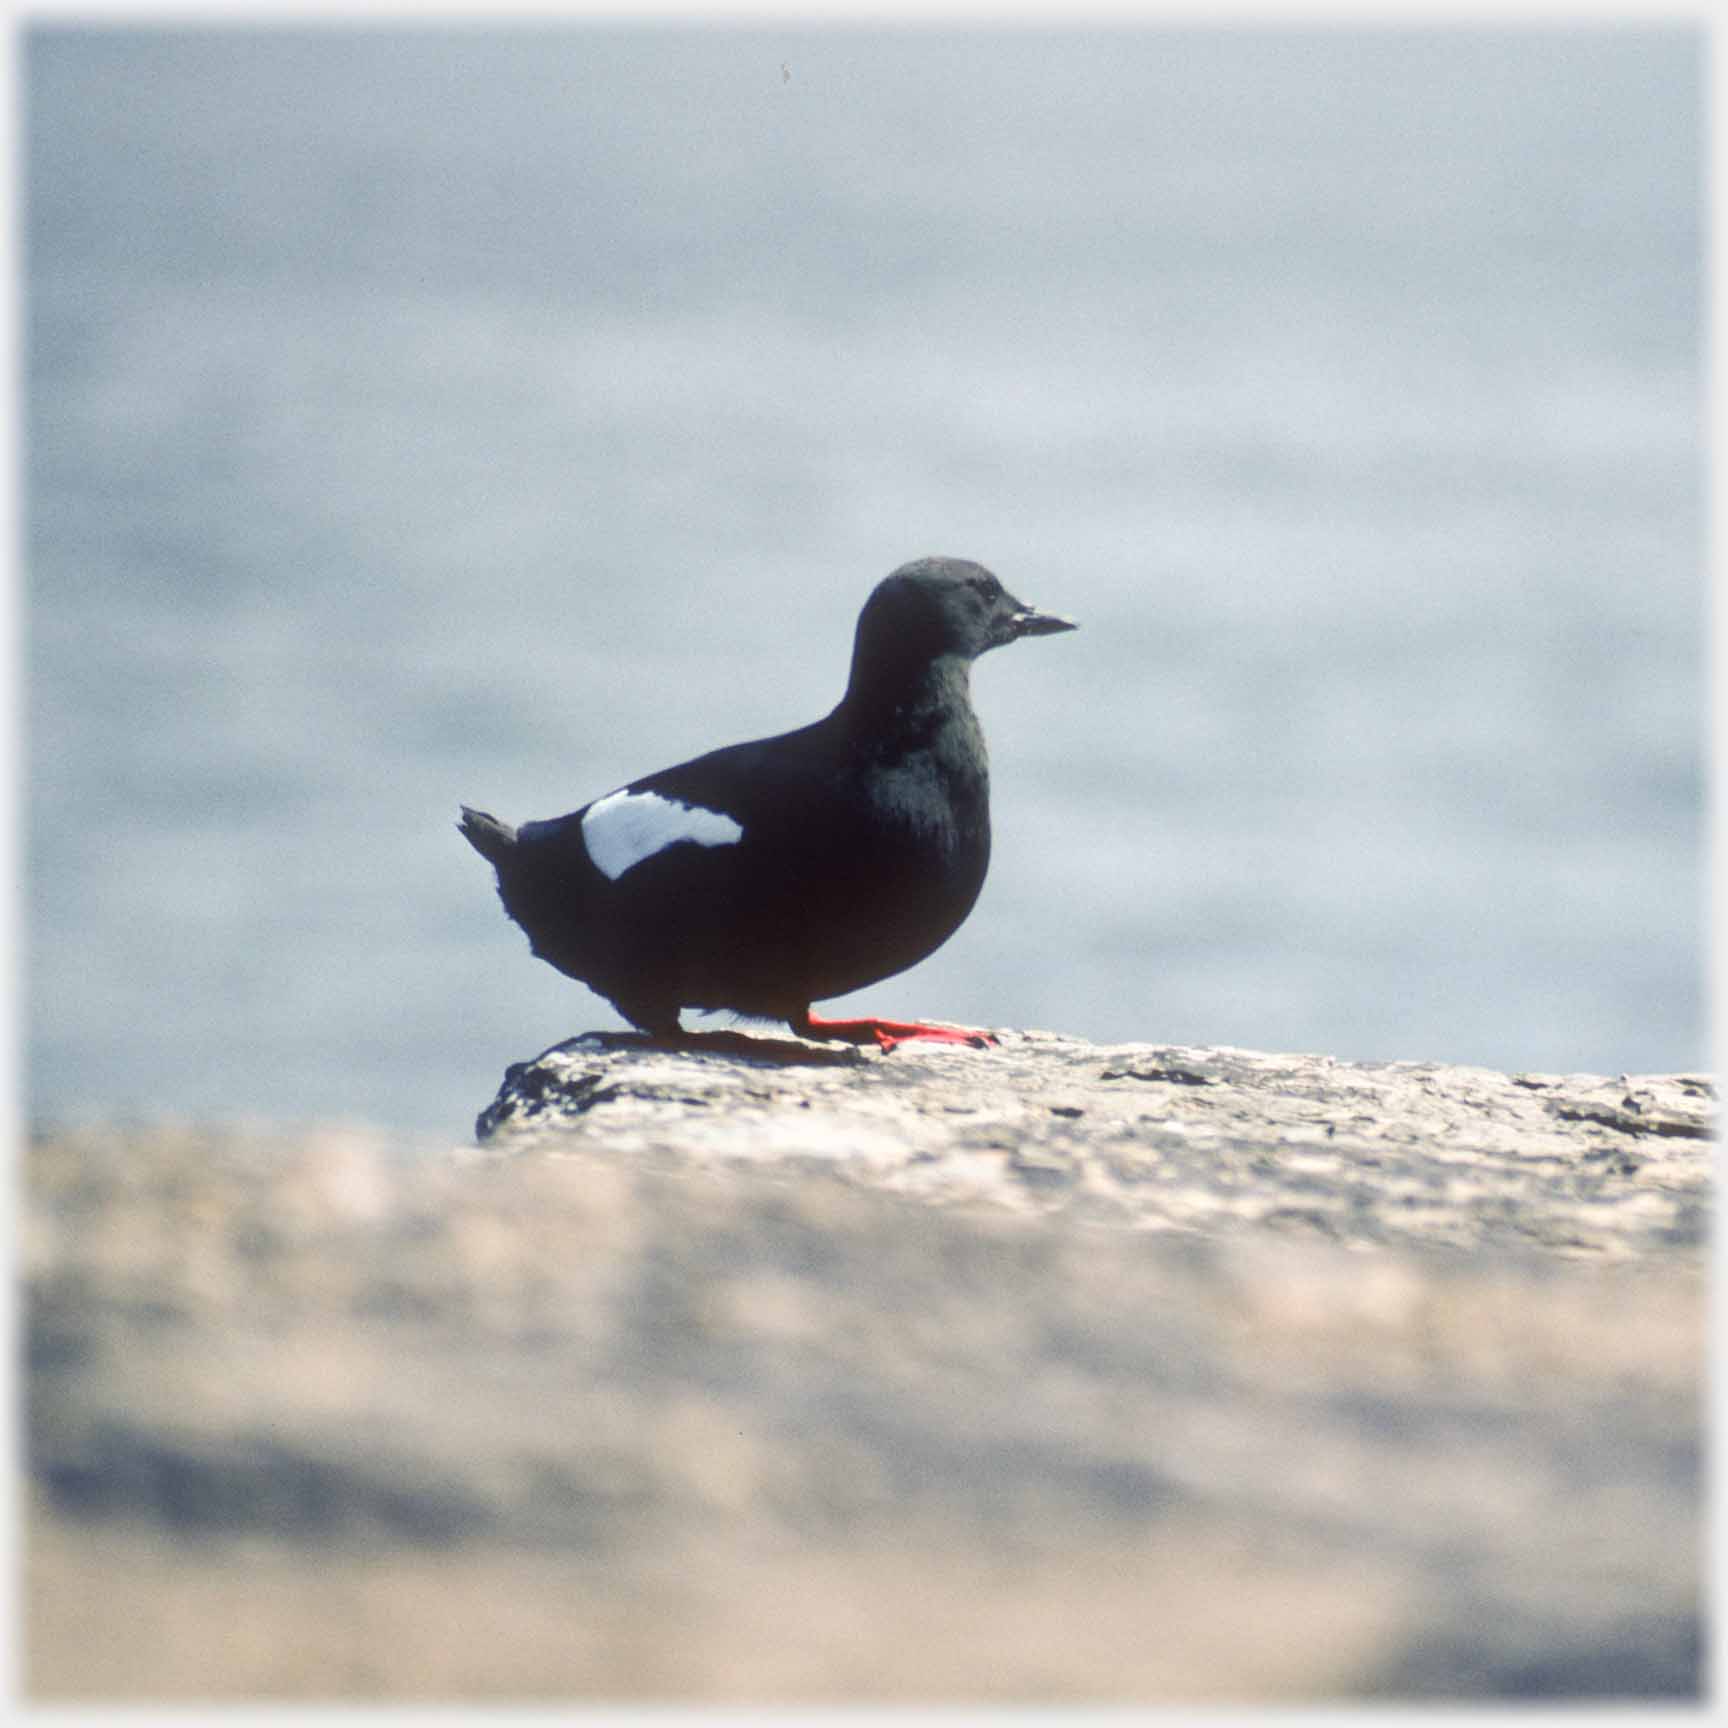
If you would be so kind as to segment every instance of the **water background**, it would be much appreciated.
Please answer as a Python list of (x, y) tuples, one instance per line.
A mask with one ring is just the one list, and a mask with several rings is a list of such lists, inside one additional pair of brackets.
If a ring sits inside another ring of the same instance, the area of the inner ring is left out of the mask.
[(32, 28), (24, 56), (26, 1100), (30, 1114), (364, 1119), (464, 1136), (508, 1063), (615, 1015), (531, 956), (453, 824), (459, 800), (517, 819), (550, 815), (699, 750), (815, 719), (841, 692), (857, 607), (882, 573), (928, 551), (970, 556), (1084, 629), (986, 658), (973, 683), (992, 748), (996, 861), (970, 923), (933, 959), (850, 1000), (863, 1009), (1135, 1039), (1615, 1073), (1705, 1064), (1703, 757), (1707, 667), (1700, 412), (1702, 33), (1683, 29), (695, 29), (542, 25), (398, 28)]

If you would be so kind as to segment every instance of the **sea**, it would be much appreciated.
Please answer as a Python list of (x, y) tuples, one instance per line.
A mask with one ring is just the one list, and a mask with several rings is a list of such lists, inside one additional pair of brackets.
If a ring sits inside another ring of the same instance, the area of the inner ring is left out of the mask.
[(924, 553), (979, 559), (1021, 597), (1082, 625), (980, 661), (973, 688), (991, 750), (995, 859), (973, 916), (936, 956), (829, 1009), (1055, 1030), (1087, 1037), (1608, 1075), (1696, 1069), (1708, 1063), (1702, 24), (978, 25), (658, 24), (570, 20), (28, 22), (20, 33), (22, 1081), (30, 1121), (358, 1122), (466, 1140), (507, 1065), (618, 1016), (531, 955), (454, 824), (463, 801), (513, 821), (559, 814), (658, 766), (818, 718), (842, 692), (857, 609), (882, 574)]

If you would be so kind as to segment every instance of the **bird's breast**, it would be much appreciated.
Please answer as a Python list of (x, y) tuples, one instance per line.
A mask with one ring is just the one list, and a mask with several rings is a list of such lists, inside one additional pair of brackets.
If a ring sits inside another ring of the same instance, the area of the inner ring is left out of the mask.
[(966, 772), (927, 753), (918, 753), (878, 769), (870, 778), (868, 799), (873, 819), (894, 833), (912, 836), (946, 847), (959, 846), (967, 836), (988, 829), (988, 781), (983, 771)]

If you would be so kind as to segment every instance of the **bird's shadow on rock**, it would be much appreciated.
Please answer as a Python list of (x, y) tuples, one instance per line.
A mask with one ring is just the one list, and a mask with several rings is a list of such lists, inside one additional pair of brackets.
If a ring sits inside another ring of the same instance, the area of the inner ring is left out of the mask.
[(801, 1040), (724, 1030), (682, 1032), (675, 1038), (659, 1038), (646, 1033), (597, 1030), (576, 1035), (542, 1051), (528, 1067), (553, 1054), (607, 1051), (721, 1056), (779, 1066), (853, 1066), (867, 1060), (862, 1049), (851, 1045), (830, 1046)]

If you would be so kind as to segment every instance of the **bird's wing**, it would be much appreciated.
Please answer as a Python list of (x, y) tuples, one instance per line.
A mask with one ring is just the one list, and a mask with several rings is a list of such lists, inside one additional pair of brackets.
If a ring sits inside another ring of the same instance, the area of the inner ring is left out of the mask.
[(593, 868), (615, 883), (645, 861), (685, 841), (728, 863), (746, 855), (759, 870), (778, 857), (789, 864), (841, 842), (847, 809), (841, 769), (819, 726), (729, 746), (637, 779), (564, 816), (522, 824), (519, 840), (540, 867), (565, 873)]

